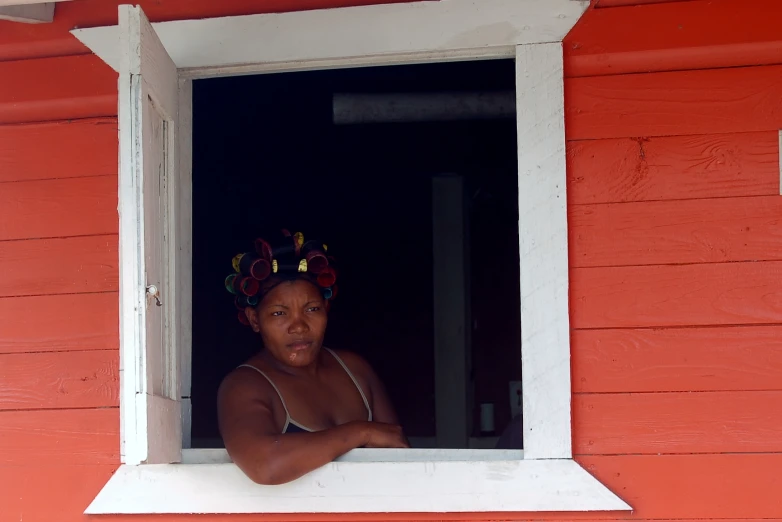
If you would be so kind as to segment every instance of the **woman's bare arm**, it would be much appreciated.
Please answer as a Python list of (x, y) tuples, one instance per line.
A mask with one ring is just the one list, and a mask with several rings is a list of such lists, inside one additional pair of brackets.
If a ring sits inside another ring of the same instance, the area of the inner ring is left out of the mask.
[(363, 422), (351, 422), (331, 429), (310, 433), (279, 434), (276, 428), (271, 406), (273, 396), (265, 386), (258, 386), (257, 377), (244, 370), (237, 370), (228, 376), (221, 385), (218, 395), (218, 412), (220, 431), (227, 450), (235, 464), (253, 481), (260, 484), (281, 484), (291, 481), (332, 461), (343, 454), (355, 448), (366, 445), (384, 447), (405, 447), (401, 429), (394, 425)]

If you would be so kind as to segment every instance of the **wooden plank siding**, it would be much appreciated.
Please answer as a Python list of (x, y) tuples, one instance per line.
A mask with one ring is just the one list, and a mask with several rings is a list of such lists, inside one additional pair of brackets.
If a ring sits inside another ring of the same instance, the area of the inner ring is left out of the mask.
[(118, 292), (103, 292), (98, 293), (51, 295), (43, 295), (28, 297), (0, 298), (0, 354), (86, 350), (118, 350), (119, 340)]
[(16, 410), (78, 408), (114, 407), (119, 406), (119, 353), (115, 350), (94, 350), (86, 351), (3, 354), (0, 369), (0, 410)]
[(707, 327), (575, 330), (572, 335), (572, 355), (573, 391), (579, 393), (673, 392), (782, 390), (782, 325), (769, 326)]
[(0, 182), (25, 181), (100, 176), (117, 176), (118, 156), (118, 135), (117, 118), (90, 119), (57, 121), (31, 124), (9, 125), (0, 125)]
[(96, 55), (87, 55), (0, 62), (0, 111), (0, 124), (32, 122), (47, 122), (59, 120), (113, 116), (117, 115), (117, 74)]
[[(115, 470), (119, 462), (119, 370), (118, 263), (116, 74), (94, 56), (82, 56), (0, 63), (0, 187), (0, 403), (0, 520), (84, 520), (82, 512)], [(24, 25), (1, 22), (0, 39), (7, 36), (6, 28)]]
[(565, 83), (567, 121), (566, 134), (569, 140), (711, 134), (779, 130), (782, 126), (782, 105), (778, 102), (782, 88), (782, 66), (738, 68), (574, 78)]
[(568, 198), (570, 204), (607, 203), (779, 195), (779, 155), (778, 134), (776, 130), (758, 132), (695, 135), (689, 136), (634, 137), (625, 138), (573, 141), (568, 142)]
[[(439, 514), (198, 516), (200, 522), (383, 520), (505, 520), (764, 521), (782, 520), (782, 422), (776, 413), (782, 409), (782, 247), (778, 130), (782, 125), (782, 66), (708, 68), (780, 63), (782, 15), (773, 0), (713, 0), (591, 10), (566, 40), (566, 82), (573, 386), (573, 438), (576, 460), (635, 508), (633, 514)], [(59, 4), (53, 25), (0, 24), (0, 275), (0, 520), (85, 522), (84, 510), (119, 464), (116, 170), (117, 166), (116, 75), (66, 32), (73, 27), (116, 23), (118, 1), (86, 0)], [(244, 0), (146, 0), (139, 2), (153, 21), (375, 3), (371, 0), (277, 0), (257, 4)], [(113, 521), (185, 522), (193, 515), (157, 517), (107, 517)]]
[[(782, 19), (777, 0), (718, 0), (714, 1), (683, 1), (594, 9), (577, 24), (565, 40), (565, 71), (567, 76), (574, 77), (721, 68), (782, 63), (782, 38), (779, 29)], [(604, 6), (629, 0), (601, 0), (598, 4)], [(634, 4), (642, 3), (637, 0), (632, 0)]]

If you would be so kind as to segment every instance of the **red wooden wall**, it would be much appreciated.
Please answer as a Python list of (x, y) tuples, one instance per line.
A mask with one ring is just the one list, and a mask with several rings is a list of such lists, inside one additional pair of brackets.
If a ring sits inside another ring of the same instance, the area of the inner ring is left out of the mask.
[[(782, 124), (782, 15), (776, 0), (704, 0), (656, 3), (600, 0), (565, 41), (573, 334), (574, 448), (577, 460), (636, 508), (630, 518), (642, 520), (782, 520), (782, 220), (777, 133)], [(81, 0), (59, 4), (54, 24), (34, 26), (0, 23), (0, 521), (85, 521), (82, 511), (118, 466), (117, 168), (116, 75), (66, 33), (68, 28), (116, 22), (116, 0)], [(280, 0), (258, 3), (242, 0), (152, 0), (139, 2), (153, 20), (297, 9), (362, 3), (355, 0)], [(323, 517), (329, 519), (508, 519), (507, 515)], [(614, 519), (614, 514), (551, 516), (536, 514), (533, 519)], [(225, 517), (163, 517), (164, 521), (224, 521)], [(276, 517), (234, 517), (234, 521), (269, 520)]]

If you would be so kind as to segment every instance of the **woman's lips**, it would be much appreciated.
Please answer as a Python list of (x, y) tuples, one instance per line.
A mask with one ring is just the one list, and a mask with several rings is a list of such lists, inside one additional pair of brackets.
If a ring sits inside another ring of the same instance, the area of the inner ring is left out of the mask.
[(303, 341), (296, 341), (292, 343), (288, 344), (288, 346), (291, 350), (295, 351), (299, 351), (304, 350), (308, 348), (312, 345), (312, 341), (307, 341), (301, 340)]

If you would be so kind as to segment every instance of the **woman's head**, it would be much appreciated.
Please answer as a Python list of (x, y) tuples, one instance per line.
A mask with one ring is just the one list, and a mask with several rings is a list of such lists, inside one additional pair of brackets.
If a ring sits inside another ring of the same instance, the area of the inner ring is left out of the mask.
[(284, 230), (279, 237), (270, 240), (256, 239), (253, 251), (235, 256), (232, 263), (234, 272), (225, 279), (226, 290), (234, 294), (239, 320), (261, 335), (264, 346), (279, 361), (292, 366), (306, 366), (314, 360), (322, 344), (327, 322), (326, 314), (331, 300), (336, 296), (336, 272), (334, 268), (334, 259), (326, 254), (327, 246), (320, 241), (306, 240), (301, 233), (291, 234)]

